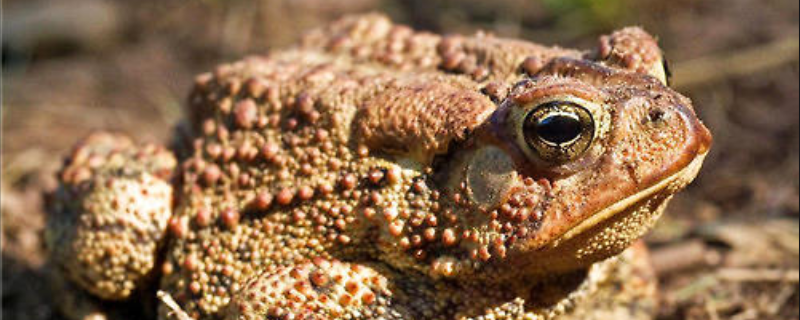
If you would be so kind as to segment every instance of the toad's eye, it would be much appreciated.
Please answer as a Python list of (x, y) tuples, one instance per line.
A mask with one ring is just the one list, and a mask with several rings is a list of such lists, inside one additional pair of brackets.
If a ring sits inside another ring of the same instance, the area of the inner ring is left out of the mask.
[(560, 164), (577, 158), (587, 150), (593, 140), (595, 131), (595, 123), (591, 114), (587, 109), (573, 102), (553, 101), (538, 105), (526, 116), (523, 127), (523, 134), (528, 145), (542, 160), (556, 164)]

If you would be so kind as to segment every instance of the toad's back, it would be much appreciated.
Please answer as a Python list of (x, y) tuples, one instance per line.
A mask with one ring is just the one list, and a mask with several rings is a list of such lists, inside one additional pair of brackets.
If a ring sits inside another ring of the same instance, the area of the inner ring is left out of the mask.
[[(429, 190), (407, 196), (412, 185), (425, 186), (424, 171), (430, 168), (435, 155), (446, 153), (449, 144), (462, 140), (498, 107), (492, 102), (503, 98), (480, 92), (490, 78), (478, 83), (469, 76), (437, 71), (436, 36), (405, 34), (407, 41), (417, 44), (419, 52), (406, 52), (412, 64), (397, 60), (387, 61), (377, 51), (393, 43), (363, 38), (365, 46), (346, 47), (347, 38), (339, 38), (341, 53), (326, 52), (310, 46), (219, 67), (213, 74), (201, 75), (190, 98), (190, 145), (182, 167), (178, 206), (170, 226), (173, 238), (162, 284), (190, 311), (198, 310), (199, 315), (217, 313), (228, 301), (230, 291), (240, 291), (241, 281), (260, 273), (275, 273), (275, 268), (316, 257), (374, 262), (381, 249), (371, 243), (379, 239), (384, 217), (365, 219), (366, 215), (383, 215), (389, 202), (398, 213), (413, 210), (420, 212), (436, 202)], [(380, 32), (373, 27), (388, 27), (386, 20), (378, 16), (343, 24), (369, 33)], [(410, 209), (405, 197), (412, 197), (425, 205)], [(506, 85), (494, 94), (503, 96)], [(399, 33), (409, 30), (398, 26)]]

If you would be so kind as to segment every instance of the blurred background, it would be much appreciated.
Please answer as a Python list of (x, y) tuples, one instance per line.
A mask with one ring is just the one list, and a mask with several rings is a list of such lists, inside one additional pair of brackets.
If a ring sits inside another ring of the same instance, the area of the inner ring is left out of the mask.
[(291, 44), (304, 31), (349, 13), (379, 11), (416, 28), (443, 33), (471, 33), (482, 29), (501, 36), (587, 49), (594, 46), (598, 35), (622, 26), (639, 24), (658, 37), (673, 69), (673, 86), (693, 99), (698, 112), (715, 135), (715, 145), (698, 180), (675, 199), (666, 217), (647, 238), (661, 283), (662, 305), (658, 319), (799, 319), (798, 266), (798, 3), (793, 0), (496, 0), (492, 1), (402, 0), (161, 0), (116, 1), (92, 0), (4, 0), (3, 5), (2, 52), (2, 97), (2, 316), (6, 319), (57, 319), (46, 282), (42, 277), (43, 253), (41, 234), (45, 219), (41, 204), (40, 193), (55, 186), (53, 175), (72, 143), (93, 129), (121, 130), (143, 141), (166, 142), (195, 75), (217, 64)]

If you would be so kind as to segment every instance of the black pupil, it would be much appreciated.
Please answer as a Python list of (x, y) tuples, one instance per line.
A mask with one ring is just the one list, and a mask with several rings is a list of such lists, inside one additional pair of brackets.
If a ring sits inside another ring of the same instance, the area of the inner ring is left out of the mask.
[(561, 145), (572, 141), (576, 139), (581, 135), (582, 127), (580, 120), (577, 116), (566, 114), (555, 114), (542, 119), (536, 123), (534, 129), (538, 137), (548, 143)]

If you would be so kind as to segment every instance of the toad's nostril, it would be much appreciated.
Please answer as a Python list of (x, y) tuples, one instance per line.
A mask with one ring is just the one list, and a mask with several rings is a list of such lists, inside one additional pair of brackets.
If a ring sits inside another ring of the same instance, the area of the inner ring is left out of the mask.
[(648, 116), (648, 121), (652, 123), (656, 123), (665, 121), (666, 115), (665, 111), (659, 108), (654, 108), (649, 111)]

